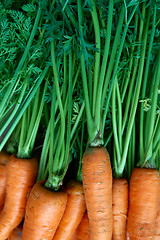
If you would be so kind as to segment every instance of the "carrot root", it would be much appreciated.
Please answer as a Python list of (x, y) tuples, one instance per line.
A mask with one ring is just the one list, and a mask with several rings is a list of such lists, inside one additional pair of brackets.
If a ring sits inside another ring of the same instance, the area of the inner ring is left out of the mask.
[(51, 240), (53, 237), (62, 217), (63, 216), (67, 201), (67, 193), (63, 191), (52, 192), (43, 187), (45, 181), (38, 181), (34, 186), (31, 191), (28, 201), (27, 201), (25, 218), (23, 227), (22, 236), (22, 240), (28, 240), (28, 235), (30, 240), (41, 240), (39, 239)]
[(61, 239), (66, 240), (70, 240), (73, 234), (81, 221), (83, 216), (86, 209), (85, 200), (84, 195), (83, 188), (82, 184), (76, 181), (72, 180), (67, 184), (67, 188), (68, 198), (66, 208), (64, 214), (60, 223), (53, 239), (55, 240), (59, 240)]
[(148, 240), (153, 239), (154, 235), (155, 222), (158, 209), (159, 191), (159, 173), (158, 171), (153, 169), (135, 168), (132, 173), (131, 176), (130, 182), (129, 201), (129, 208), (127, 226), (127, 239), (130, 240), (142, 240), (140, 239)]
[(128, 183), (126, 179), (115, 179), (114, 177), (113, 182), (113, 194), (112, 198), (113, 202), (112, 201), (113, 211), (113, 234), (112, 239), (115, 240), (126, 240), (126, 227), (128, 208)]
[(7, 170), (6, 191), (5, 203), (0, 216), (0, 240), (3, 240), (8, 238), (14, 228), (16, 228), (21, 222), (24, 216), (28, 193), (34, 184), (35, 182), (38, 170), (38, 164), (36, 159), (19, 159), (17, 158), (13, 155), (11, 155), (7, 165)]
[(91, 232), (90, 232), (92, 240), (111, 240), (112, 236), (112, 226), (113, 222), (112, 211), (112, 173), (109, 155), (107, 151), (104, 147), (89, 147), (86, 151), (83, 157), (82, 162), (82, 172), (83, 184), (85, 196), (86, 205), (89, 219)]

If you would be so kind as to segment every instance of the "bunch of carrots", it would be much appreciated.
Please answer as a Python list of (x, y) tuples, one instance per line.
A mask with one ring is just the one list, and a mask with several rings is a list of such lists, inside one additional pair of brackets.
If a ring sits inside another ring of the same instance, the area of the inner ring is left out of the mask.
[(98, 1), (94, 0), (73, 0), (69, 1), (57, 0), (52, 1), (42, 0), (27, 1), (27, 3), (11, 0), (7, 0), (0, 4), (1, 53), (0, 77), (0, 240), (119, 240), (139, 240), (160, 239), (160, 133), (160, 34), (160, 2), (145, 0), (141, 1), (121, 0)]

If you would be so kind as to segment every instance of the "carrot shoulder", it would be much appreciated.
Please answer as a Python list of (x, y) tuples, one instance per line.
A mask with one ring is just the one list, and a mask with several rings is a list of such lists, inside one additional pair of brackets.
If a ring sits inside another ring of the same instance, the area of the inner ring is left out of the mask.
[(126, 240), (126, 226), (128, 210), (128, 183), (126, 179), (122, 178), (123, 179), (118, 179), (114, 178), (113, 181), (113, 194), (112, 198), (113, 214), (113, 235), (112, 239), (115, 240)]
[(112, 226), (113, 222), (112, 211), (112, 173), (109, 155), (107, 151), (104, 147), (89, 147), (84, 154), (82, 161), (82, 172), (83, 184), (85, 196), (86, 205), (89, 219), (91, 232), (91, 240), (111, 240), (112, 236)]
[(61, 239), (66, 240), (70, 240), (73, 234), (81, 221), (83, 216), (86, 209), (85, 200), (84, 196), (83, 187), (81, 183), (77, 181), (73, 180), (72, 180), (67, 184), (67, 188), (68, 198), (66, 208), (64, 214), (60, 223), (53, 239), (55, 240), (59, 240)]
[(38, 170), (38, 164), (36, 159), (19, 159), (17, 158), (13, 155), (12, 154), (7, 165), (7, 170), (6, 191), (5, 203), (0, 216), (0, 240), (3, 240), (8, 238), (14, 228), (16, 228), (21, 222), (24, 216), (28, 193), (35, 182)]
[(140, 239), (148, 240), (153, 239), (154, 235), (155, 222), (158, 209), (159, 191), (159, 173), (157, 170), (151, 169), (139, 168), (135, 168), (132, 173), (131, 176), (130, 182), (129, 201), (129, 206), (127, 226), (127, 239), (130, 240), (142, 240)]
[(44, 182), (46, 181), (40, 181), (35, 184), (30, 193), (27, 203), (26, 207), (26, 211), (22, 234), (22, 240), (28, 240), (28, 235), (30, 240), (41, 240), (39, 239), (51, 240), (53, 237), (62, 217), (63, 216), (67, 201), (67, 193), (63, 191), (56, 191), (58, 192), (47, 190), (44, 186)]

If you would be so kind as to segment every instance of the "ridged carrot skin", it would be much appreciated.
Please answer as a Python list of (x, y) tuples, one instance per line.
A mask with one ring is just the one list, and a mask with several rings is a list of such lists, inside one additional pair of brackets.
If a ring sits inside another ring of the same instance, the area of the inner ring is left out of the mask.
[(64, 213), (67, 201), (67, 193), (64, 191), (56, 191), (58, 192), (48, 190), (44, 186), (44, 181), (40, 181), (35, 184), (30, 193), (27, 203), (26, 207), (26, 211), (22, 234), (22, 240), (42, 240), (40, 239), (50, 240), (52, 239), (59, 224)]
[(11, 233), (8, 239), (6, 240), (21, 240), (22, 236), (22, 225), (20, 225), (16, 227)]
[(88, 147), (84, 154), (82, 161), (82, 172), (83, 184), (85, 196), (86, 205), (89, 219), (91, 232), (91, 240), (111, 240), (112, 236), (112, 227), (113, 223), (112, 208), (112, 173), (109, 155), (105, 147)]
[(158, 209), (159, 191), (159, 173), (157, 170), (151, 169), (139, 168), (135, 168), (132, 173), (131, 176), (130, 182), (129, 199), (129, 206), (127, 226), (127, 240), (148, 240), (153, 239), (154, 236), (155, 222)]
[(160, 240), (160, 187), (159, 189), (159, 201), (158, 210), (156, 218), (155, 227), (154, 240)]
[(35, 182), (38, 170), (38, 164), (36, 159), (35, 158), (31, 159), (19, 159), (17, 158), (13, 155), (11, 155), (9, 160), (7, 164), (7, 170), (6, 191), (5, 203), (0, 216), (0, 240), (3, 240), (8, 238), (14, 228), (16, 228), (21, 222), (24, 216), (28, 193), (34, 184)]
[(90, 240), (90, 228), (88, 216), (87, 212), (86, 212), (83, 217), (81, 222), (78, 227), (76, 233), (77, 236), (76, 240)]
[(68, 198), (66, 208), (63, 216), (56, 232), (53, 238), (53, 240), (61, 240), (59, 239), (67, 240), (71, 240), (71, 238), (73, 235), (73, 234), (81, 221), (83, 216), (86, 209), (85, 199), (84, 196), (83, 187), (81, 183), (77, 181), (73, 180), (71, 180), (67, 185), (66, 190), (67, 188)]
[(113, 181), (113, 193), (112, 197), (113, 215), (113, 234), (112, 239), (115, 240), (126, 240), (126, 228), (128, 209), (128, 183), (126, 179), (122, 178), (118, 179), (114, 178)]
[(9, 159), (10, 155), (3, 151), (1, 151), (0, 154), (0, 213), (3, 208), (5, 199), (6, 183), (7, 169), (6, 165)]

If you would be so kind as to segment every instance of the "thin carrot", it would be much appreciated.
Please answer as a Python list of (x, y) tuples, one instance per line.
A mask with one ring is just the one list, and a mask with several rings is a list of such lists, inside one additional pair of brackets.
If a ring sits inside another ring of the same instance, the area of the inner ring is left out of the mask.
[(126, 227), (128, 208), (128, 184), (127, 180), (123, 178), (121, 179), (114, 178), (113, 181), (113, 190), (112, 201), (113, 213), (113, 234), (112, 239), (115, 240), (126, 240)]
[(9, 154), (5, 153), (7, 152), (1, 151), (0, 154), (0, 213), (3, 208), (5, 199), (6, 180), (6, 165), (9, 159)]
[(83, 187), (81, 183), (77, 181), (73, 180), (72, 180), (67, 184), (67, 188), (68, 196), (67, 205), (62, 219), (57, 230), (53, 239), (56, 240), (62, 239), (65, 240), (70, 240), (74, 232), (78, 226), (81, 221), (83, 216), (86, 209), (85, 200), (84, 196)]
[(38, 240), (43, 239), (48, 240), (52, 239), (59, 224), (64, 213), (67, 201), (67, 194), (65, 191), (61, 190), (57, 191), (58, 192), (48, 190), (44, 186), (45, 181), (41, 181), (37, 182), (32, 189), (26, 205), (26, 212), (25, 217), (22, 234), (22, 240), (28, 240), (28, 236), (30, 240)]
[(89, 240), (90, 238), (90, 228), (88, 216), (87, 212), (85, 212), (85, 213), (80, 224), (79, 225), (76, 232), (77, 238), (75, 239), (80, 240)]
[(112, 173), (109, 155), (105, 147), (88, 147), (84, 154), (82, 161), (82, 174), (85, 197), (91, 231), (91, 239), (94, 240), (111, 240), (112, 234), (112, 224), (113, 220), (112, 215)]
[(160, 187), (159, 190), (159, 201), (158, 210), (156, 218), (155, 227), (154, 240), (159, 240), (160, 238)]
[(23, 225), (21, 224), (15, 228), (12, 232), (8, 238), (8, 240), (21, 240), (22, 236), (22, 231)]
[(4, 240), (4, 239), (8, 238), (14, 228), (16, 228), (21, 222), (24, 216), (26, 203), (27, 199), (27, 195), (30, 189), (33, 185), (36, 179), (38, 168), (38, 164), (36, 159), (35, 158), (31, 159), (19, 159), (17, 158), (13, 155), (12, 154), (7, 165), (7, 173), (6, 188), (6, 192), (5, 203), (2, 211), (0, 215), (0, 240)]
[(159, 183), (160, 185), (159, 178), (159, 173), (158, 171), (154, 169), (138, 168), (134, 168), (133, 172), (132, 172), (130, 181), (129, 202), (129, 206), (127, 226), (127, 239), (130, 240), (139, 240), (143, 239), (148, 240), (153, 239), (154, 235), (155, 222), (158, 209), (159, 191)]

